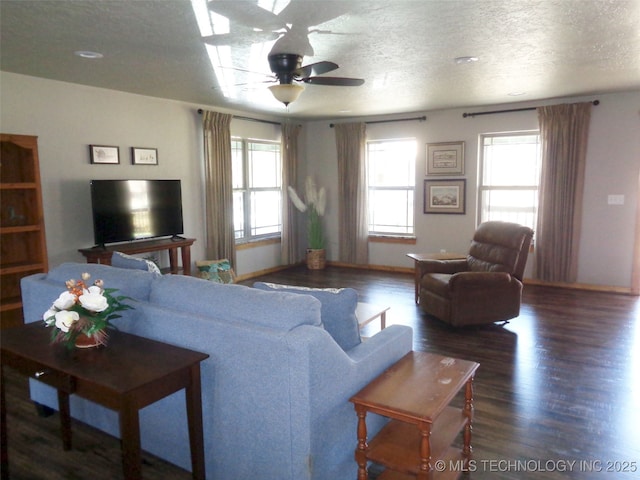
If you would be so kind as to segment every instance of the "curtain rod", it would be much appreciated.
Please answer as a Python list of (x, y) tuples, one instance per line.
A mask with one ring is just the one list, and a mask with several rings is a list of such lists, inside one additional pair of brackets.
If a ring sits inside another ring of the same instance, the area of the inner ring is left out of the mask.
[[(422, 116), (420, 117), (406, 118), (400, 119), (380, 120), (363, 122), (366, 124), (389, 123), (391, 122), (412, 121), (416, 120), (421, 121), (426, 121), (427, 117), (426, 116)], [(335, 124), (331, 123), (329, 128), (334, 128)]]
[[(232, 115), (234, 117), (232, 118), (243, 120), (251, 121), (276, 125), (280, 126), (281, 124), (282, 123), (278, 122), (267, 120), (253, 118), (249, 117)], [(199, 109), (197, 110), (198, 114), (202, 114), (204, 111), (203, 109)]]
[[(497, 114), (514, 112), (527, 111), (531, 111), (536, 110), (537, 107), (526, 107), (528, 108), (509, 109), (505, 110), (489, 111), (485, 112), (467, 113), (462, 114), (463, 118), (478, 116), (483, 115)], [(590, 103), (596, 106), (600, 104), (599, 100), (595, 100)]]

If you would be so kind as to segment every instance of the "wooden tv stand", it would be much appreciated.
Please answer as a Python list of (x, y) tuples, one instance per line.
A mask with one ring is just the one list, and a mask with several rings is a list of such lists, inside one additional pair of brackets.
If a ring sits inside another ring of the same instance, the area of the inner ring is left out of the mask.
[(184, 275), (191, 275), (191, 262), (190, 247), (195, 241), (195, 239), (175, 237), (177, 238), (169, 238), (140, 241), (103, 246), (96, 246), (91, 248), (79, 249), (80, 253), (87, 258), (87, 263), (95, 263), (111, 265), (111, 259), (113, 252), (118, 251), (127, 254), (134, 254), (169, 250), (170, 270), (172, 274), (179, 274), (177, 258), (177, 249), (181, 249), (182, 270)]

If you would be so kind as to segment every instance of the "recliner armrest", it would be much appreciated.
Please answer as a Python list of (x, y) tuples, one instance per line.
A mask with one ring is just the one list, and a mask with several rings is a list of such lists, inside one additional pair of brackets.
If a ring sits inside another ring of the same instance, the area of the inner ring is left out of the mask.
[(520, 282), (507, 272), (467, 272), (460, 272), (452, 275), (449, 284), (451, 290), (474, 288), (482, 288), (487, 289), (504, 287), (505, 289), (514, 282)]
[(418, 262), (421, 277), (426, 274), (431, 273), (436, 273), (455, 274), (455, 273), (468, 271), (469, 267), (466, 259), (455, 259), (451, 260), (423, 260)]

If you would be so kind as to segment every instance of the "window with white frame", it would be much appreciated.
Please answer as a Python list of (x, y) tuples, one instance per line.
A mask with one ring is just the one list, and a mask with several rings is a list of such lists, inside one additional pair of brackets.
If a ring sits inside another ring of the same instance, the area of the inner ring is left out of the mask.
[(371, 141), (367, 142), (368, 213), (369, 233), (383, 235), (414, 235), (414, 207), (416, 140), (412, 139)]
[(267, 237), (278, 236), (282, 229), (281, 211), (282, 193), (282, 185), (280, 143), (261, 140), (252, 140), (237, 138), (232, 138), (232, 169), (234, 228), (236, 240), (242, 242)]
[(515, 133), (481, 134), (481, 170), (479, 190), (479, 223), (492, 220), (513, 222), (535, 229), (538, 209), (538, 191), (540, 179), (541, 158), (540, 151), (540, 137), (538, 132), (519, 132)]

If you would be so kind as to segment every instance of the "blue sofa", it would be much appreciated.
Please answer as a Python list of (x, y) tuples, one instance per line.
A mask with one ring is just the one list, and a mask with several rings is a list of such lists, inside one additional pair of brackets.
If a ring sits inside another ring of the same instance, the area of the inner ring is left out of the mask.
[[(323, 328), (334, 319), (322, 318), (321, 312), (332, 313), (326, 299), (319, 300), (311, 295), (214, 283), (195, 278), (176, 275), (159, 276), (151, 272), (84, 263), (65, 263), (44, 274), (26, 276), (21, 283), (26, 322), (41, 321), (42, 315), (65, 288), (64, 282), (88, 271), (93, 279), (104, 279), (105, 285), (133, 298), (134, 310), (125, 311), (114, 323), (120, 330), (210, 354), (201, 369), (205, 455), (207, 479), (240, 480), (259, 478), (267, 480), (340, 479), (357, 478), (357, 466), (353, 456), (356, 443), (356, 414), (348, 398), (412, 349), (412, 329), (393, 324), (364, 342), (357, 339), (346, 352), (340, 345), (342, 340), (333, 338), (341, 329)], [(140, 411), (142, 448), (189, 471), (190, 460), (184, 393), (178, 392)], [(115, 436), (119, 436), (117, 413), (72, 395), (71, 412), (73, 417)], [(31, 379), (31, 399), (57, 410), (57, 397), (54, 389)], [(368, 415), (368, 426), (371, 437), (384, 425), (384, 417)]]

